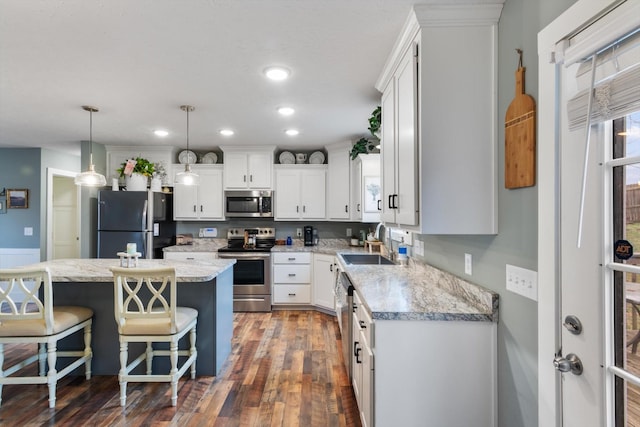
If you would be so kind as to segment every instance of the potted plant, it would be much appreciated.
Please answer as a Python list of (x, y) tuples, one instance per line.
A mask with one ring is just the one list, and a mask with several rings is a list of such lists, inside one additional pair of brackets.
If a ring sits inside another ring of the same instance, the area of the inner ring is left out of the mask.
[(147, 187), (148, 179), (154, 175), (156, 165), (148, 160), (137, 156), (135, 159), (129, 159), (121, 164), (120, 168), (116, 169), (120, 177), (124, 177), (126, 185), (128, 191), (146, 191)]
[(352, 160), (356, 159), (357, 155), (362, 153), (367, 154), (376, 148), (376, 144), (370, 141), (363, 137), (358, 140), (353, 146), (350, 152), (350, 156)]
[(373, 135), (379, 139), (381, 134), (379, 134), (381, 123), (381, 106), (378, 106), (372, 113), (370, 118), (368, 119), (369, 123), (368, 129), (371, 133)]

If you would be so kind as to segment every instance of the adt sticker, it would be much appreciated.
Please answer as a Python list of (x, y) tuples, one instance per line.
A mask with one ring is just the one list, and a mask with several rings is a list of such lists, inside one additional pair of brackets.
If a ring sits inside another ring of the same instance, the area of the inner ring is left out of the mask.
[(614, 253), (617, 258), (621, 260), (627, 260), (633, 256), (633, 247), (629, 241), (625, 240), (617, 240), (614, 245)]

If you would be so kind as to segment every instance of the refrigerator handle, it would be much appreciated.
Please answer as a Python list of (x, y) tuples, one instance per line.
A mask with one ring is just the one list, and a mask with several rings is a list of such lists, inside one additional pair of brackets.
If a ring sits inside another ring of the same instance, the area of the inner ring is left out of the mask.
[(148, 231), (149, 228), (147, 223), (148, 207), (148, 199), (145, 199), (144, 203), (142, 221), (142, 229)]
[(145, 249), (145, 258), (148, 259), (153, 259), (153, 233), (151, 232), (146, 232), (145, 234), (144, 247), (145, 245), (144, 251)]

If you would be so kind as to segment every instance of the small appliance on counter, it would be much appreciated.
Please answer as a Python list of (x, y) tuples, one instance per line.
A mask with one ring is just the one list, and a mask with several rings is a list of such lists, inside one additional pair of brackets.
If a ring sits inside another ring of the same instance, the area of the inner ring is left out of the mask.
[(186, 234), (180, 234), (176, 235), (176, 245), (192, 245), (193, 243), (193, 236), (190, 232)]
[(313, 246), (314, 244), (313, 227), (309, 226), (304, 226), (304, 230), (303, 234), (304, 238), (304, 246)]

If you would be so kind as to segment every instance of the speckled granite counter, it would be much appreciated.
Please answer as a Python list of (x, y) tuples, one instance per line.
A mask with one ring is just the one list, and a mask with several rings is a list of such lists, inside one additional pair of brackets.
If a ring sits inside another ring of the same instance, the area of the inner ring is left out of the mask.
[[(456, 321), (481, 321), (498, 322), (498, 295), (482, 287), (425, 264), (412, 261), (407, 268), (396, 265), (348, 265), (339, 257), (343, 267), (362, 296), (374, 319), (387, 320), (433, 320)], [(272, 252), (307, 252), (327, 254), (331, 255), (356, 252), (363, 253), (365, 248), (350, 246), (348, 239), (321, 239), (318, 246), (304, 246), (302, 240), (294, 239), (292, 245), (277, 245), (272, 248)], [(194, 245), (165, 247), (165, 251), (187, 251), (191, 252), (214, 251), (227, 244), (223, 239), (194, 239)]]
[[(197, 374), (210, 376), (217, 375), (230, 352), (233, 329), (233, 266), (236, 261), (232, 259), (222, 259), (209, 262), (199, 261), (150, 260), (142, 259), (138, 261), (138, 267), (175, 267), (178, 285), (177, 296), (177, 305), (198, 309), (198, 320), (196, 345), (198, 353), (196, 366)], [(117, 375), (120, 368), (119, 357), (118, 333), (114, 317), (113, 276), (109, 268), (120, 264), (119, 259), (67, 259), (43, 262), (35, 265), (49, 267), (52, 275), (54, 298), (55, 305), (73, 305), (89, 307), (94, 313), (92, 332), (92, 347), (93, 351), (92, 370), (95, 375)], [(81, 345), (82, 336), (65, 338), (59, 345), (62, 350)], [(169, 372), (168, 358), (153, 358), (154, 370), (161, 372)], [(145, 348), (132, 343), (130, 348), (133, 354)]]
[(388, 320), (430, 320), (453, 321), (483, 321), (498, 322), (498, 294), (425, 264), (411, 262), (407, 267), (396, 265), (348, 265), (339, 257), (341, 264), (368, 307), (373, 319)]
[[(53, 282), (86, 282), (90, 283), (101, 282), (113, 282), (113, 277), (110, 268), (120, 266), (119, 259), (61, 259), (38, 263), (34, 266), (48, 267), (51, 273)], [(178, 282), (203, 282), (212, 280), (225, 271), (232, 268), (236, 261), (232, 259), (222, 259), (209, 262), (164, 260), (158, 259), (151, 260), (139, 259), (137, 267), (144, 268), (175, 267)]]
[(166, 247), (162, 250), (165, 252), (216, 252), (219, 248), (227, 246), (227, 239), (213, 238), (194, 238), (192, 244), (188, 245), (177, 245)]

